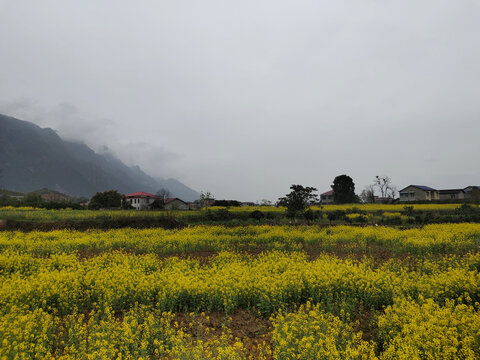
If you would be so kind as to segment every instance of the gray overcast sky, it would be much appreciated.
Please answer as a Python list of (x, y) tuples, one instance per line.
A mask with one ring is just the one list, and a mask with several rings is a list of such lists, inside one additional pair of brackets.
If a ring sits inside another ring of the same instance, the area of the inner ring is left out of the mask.
[(235, 198), (243, 200), (274, 199), (285, 194), (292, 183), (314, 186), (321, 192), (329, 190), (334, 176), (345, 173), (354, 179), (358, 192), (378, 174), (388, 174), (399, 189), (411, 183), (440, 187), (461, 187), (480, 184), (480, 130), (480, 2), (475, 0), (258, 1), (62, 0), (0, 0), (0, 112), (15, 116), (57, 129), (62, 136), (82, 140), (96, 149), (106, 146), (129, 164), (137, 163), (150, 174), (176, 178), (197, 190), (211, 191), (217, 198)]

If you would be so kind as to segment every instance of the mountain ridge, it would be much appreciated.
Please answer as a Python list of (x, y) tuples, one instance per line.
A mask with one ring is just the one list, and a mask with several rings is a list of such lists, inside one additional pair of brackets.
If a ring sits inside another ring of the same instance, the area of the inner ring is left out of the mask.
[(12, 117), (0, 114), (0, 168), (2, 172), (0, 180), (0, 186), (21, 192), (27, 192), (43, 188), (49, 188), (69, 195), (90, 197), (96, 192), (114, 189), (126, 194), (137, 191), (155, 192), (162, 188), (166, 188), (175, 196), (187, 201), (198, 199), (199, 193), (175, 179), (153, 178), (137, 166), (129, 167), (111, 153), (99, 154), (82, 142), (63, 140), (53, 129), (40, 127), (30, 122)]

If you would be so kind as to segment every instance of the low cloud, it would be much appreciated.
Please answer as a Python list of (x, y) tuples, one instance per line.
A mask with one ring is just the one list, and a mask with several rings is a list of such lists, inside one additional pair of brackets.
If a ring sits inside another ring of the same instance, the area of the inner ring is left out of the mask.
[(164, 147), (144, 142), (130, 142), (126, 143), (120, 143), (113, 145), (111, 150), (114, 154), (128, 165), (139, 165), (143, 170), (147, 171), (150, 175), (158, 177), (175, 177), (176, 175), (171, 166), (175, 161), (180, 159), (181, 155), (168, 151)]
[(67, 140), (83, 142), (90, 146), (96, 150), (107, 144), (103, 143), (106, 139), (117, 140), (116, 132), (117, 126), (116, 122), (110, 119), (100, 118), (83, 113), (73, 104), (66, 102), (62, 102), (51, 108), (46, 108), (39, 105), (34, 101), (30, 99), (23, 98), (10, 103), (0, 103), (0, 112), (17, 118), (35, 123), (39, 126), (51, 128), (57, 132), (63, 139)]

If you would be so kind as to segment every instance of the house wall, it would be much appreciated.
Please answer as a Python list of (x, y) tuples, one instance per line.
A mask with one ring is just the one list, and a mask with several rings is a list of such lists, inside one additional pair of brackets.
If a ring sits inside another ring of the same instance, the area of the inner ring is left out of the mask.
[(433, 190), (435, 191), (427, 191), (426, 197), (427, 195), (427, 200), (440, 200), (439, 191)]
[(412, 186), (410, 186), (400, 191), (400, 202), (420, 201), (431, 200), (438, 200), (440, 199), (438, 191), (425, 191), (419, 188)]
[(329, 203), (333, 203), (334, 199), (334, 196), (332, 195), (321, 195), (321, 202), (325, 204)]
[(443, 194), (441, 192), (439, 196), (440, 200), (450, 200), (461, 199), (465, 199), (465, 193), (460, 191), (456, 193), (451, 193)]
[(139, 210), (147, 209), (154, 201), (154, 199), (152, 198), (130, 198), (126, 200), (136, 209)]
[(402, 202), (416, 201), (421, 195), (423, 195), (423, 199), (425, 199), (425, 192), (420, 189), (417, 188), (412, 186), (409, 186), (399, 192), (399, 201)]
[(165, 210), (188, 210), (189, 208), (188, 204), (182, 203), (184, 202), (177, 200), (175, 200), (165, 205)]
[(405, 202), (414, 201), (425, 200), (427, 199), (425, 191), (415, 187), (411, 186), (410, 186), (400, 191), (400, 202)]

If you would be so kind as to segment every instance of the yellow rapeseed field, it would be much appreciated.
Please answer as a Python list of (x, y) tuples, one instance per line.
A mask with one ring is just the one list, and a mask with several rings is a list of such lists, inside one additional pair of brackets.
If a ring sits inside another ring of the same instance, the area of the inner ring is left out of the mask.
[(113, 250), (124, 250), (139, 254), (151, 253), (166, 254), (202, 251), (243, 250), (253, 249), (298, 250), (311, 246), (327, 251), (340, 245), (349, 248), (366, 249), (370, 246), (380, 246), (391, 251), (425, 254), (463, 253), (469, 251), (478, 251), (480, 244), (480, 224), (467, 223), (463, 224), (445, 224), (427, 225), (422, 228), (402, 229), (383, 226), (354, 227), (348, 226), (321, 227), (317, 226), (287, 226), (255, 225), (238, 227), (210, 226), (201, 225), (178, 230), (150, 229), (90, 230), (85, 232), (66, 230), (60, 230), (48, 232), (0, 232), (0, 250), (13, 250), (40, 255), (78, 251), (83, 252), (95, 253)]
[[(480, 224), (444, 224), (404, 230), (385, 227), (249, 226), (241, 227), (199, 226), (179, 230), (145, 229), (33, 232), (0, 232), (0, 359), (301, 359), (480, 359)], [(233, 333), (235, 324), (227, 319), (241, 311), (250, 311), (263, 323), (262, 334), (252, 344), (249, 333)], [(200, 326), (200, 318), (208, 318), (210, 314), (223, 314), (225, 321), (221, 327)], [(362, 249), (360, 256), (337, 256), (339, 249)], [(306, 250), (318, 249), (313, 259)], [(376, 259), (376, 250), (381, 249), (382, 259)], [(209, 257), (199, 256), (207, 250)]]

